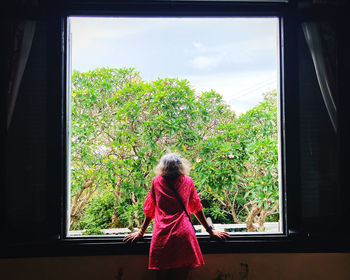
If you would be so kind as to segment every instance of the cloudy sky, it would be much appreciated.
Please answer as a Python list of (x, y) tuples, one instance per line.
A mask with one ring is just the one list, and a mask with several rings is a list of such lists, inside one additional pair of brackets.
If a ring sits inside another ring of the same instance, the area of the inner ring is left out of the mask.
[(72, 17), (71, 21), (72, 43), (72, 66), (73, 70), (86, 71), (91, 70), (97, 67), (134, 67), (145, 80), (154, 80), (160, 77), (168, 77), (187, 78), (197, 92), (213, 89), (220, 93), (236, 113), (241, 113), (251, 108), (262, 100), (262, 92), (277, 88), (278, 66), (278, 20), (274, 18), (140, 18), (82, 18)]

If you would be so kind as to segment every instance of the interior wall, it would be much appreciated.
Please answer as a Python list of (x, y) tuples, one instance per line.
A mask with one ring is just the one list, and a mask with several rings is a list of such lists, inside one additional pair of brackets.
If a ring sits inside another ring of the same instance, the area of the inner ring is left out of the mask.
[[(189, 279), (214, 280), (227, 280), (231, 279), (240, 280), (268, 280), (279, 279), (287, 280), (291, 279), (306, 280), (321, 279), (346, 280), (350, 279), (350, 254), (336, 253), (318, 254), (217, 254), (203, 255), (206, 265), (191, 271)], [(126, 255), (122, 256), (100, 256), (78, 257), (61, 257), (14, 259), (0, 259), (0, 279), (7, 280), (30, 279), (71, 280), (82, 279), (86, 280), (107, 279), (115, 280), (138, 279), (146, 280), (155, 278), (155, 272), (147, 270), (148, 255)]]

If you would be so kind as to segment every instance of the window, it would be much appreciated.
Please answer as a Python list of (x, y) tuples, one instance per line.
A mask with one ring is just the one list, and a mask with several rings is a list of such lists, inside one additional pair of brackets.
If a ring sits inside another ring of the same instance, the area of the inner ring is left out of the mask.
[[(67, 99), (69, 136), (67, 140), (71, 144), (69, 152), (68, 208), (68, 237), (122, 235), (141, 225), (143, 217), (142, 206), (154, 174), (152, 169), (165, 151), (178, 152), (193, 164), (191, 175), (201, 196), (206, 215), (213, 223), (215, 227), (229, 232), (233, 235), (283, 234), (283, 214), (281, 176), (279, 103), (280, 99), (279, 80), (279, 19), (275, 17), (256, 17), (252, 18), (232, 17), (167, 17), (157, 18), (133, 17), (91, 18), (69, 17), (67, 29), (71, 31), (68, 49), (68, 87), (70, 93)], [(195, 225), (198, 235), (208, 235), (200, 225)]]

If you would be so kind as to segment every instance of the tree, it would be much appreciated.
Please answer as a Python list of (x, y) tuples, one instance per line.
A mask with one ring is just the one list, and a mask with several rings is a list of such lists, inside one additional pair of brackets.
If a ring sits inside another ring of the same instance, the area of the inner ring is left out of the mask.
[[(131, 68), (126, 69), (99, 68), (85, 73), (74, 71), (72, 79), (73, 86), (72, 97), (71, 214), (71, 229), (89, 228), (98, 233), (98, 227), (129, 227), (140, 226), (143, 218), (142, 207), (153, 177), (153, 168), (161, 156), (167, 152), (178, 152), (191, 161), (194, 167), (191, 175), (198, 184), (198, 188), (204, 201), (216, 200), (206, 210), (220, 221), (227, 221), (227, 211), (237, 223), (245, 217), (242, 213), (243, 209), (252, 209), (255, 202), (262, 209), (253, 218), (271, 215), (267, 210), (275, 205), (275, 195), (258, 198), (264, 191), (254, 192), (252, 186), (270, 184), (276, 175), (271, 164), (277, 164), (277, 154), (272, 153), (269, 163), (264, 161), (266, 157), (255, 152), (268, 142), (270, 150), (277, 146), (276, 125), (277, 116), (272, 115), (272, 97), (266, 99), (264, 104), (237, 118), (235, 114), (223, 100), (221, 95), (212, 90), (207, 92), (196, 93), (187, 80), (165, 78), (147, 82), (142, 79), (137, 71)], [(262, 174), (271, 175), (270, 181), (260, 178)], [(270, 130), (266, 127), (265, 120), (271, 124)], [(98, 216), (99, 210), (106, 214)], [(104, 205), (109, 205), (109, 211)]]
[[(72, 199), (71, 215), (72, 228), (78, 227), (78, 221), (90, 198), (96, 197), (107, 191), (112, 193), (115, 198), (114, 211), (112, 218), (111, 225), (126, 224), (131, 229), (134, 225), (132, 221), (136, 221), (136, 226), (140, 226), (142, 221), (142, 207), (144, 198), (149, 189), (150, 183), (153, 176), (152, 169), (162, 154), (168, 151), (180, 151), (189, 156), (193, 153), (198, 142), (210, 131), (217, 121), (213, 116), (223, 114), (235, 116), (224, 104), (220, 96), (213, 92), (204, 93), (198, 98), (187, 80), (169, 79), (159, 79), (153, 82), (144, 82), (134, 69), (116, 69), (102, 68), (85, 73), (73, 72), (72, 121)], [(207, 104), (211, 104), (210, 110), (206, 108)]]
[[(267, 217), (279, 213), (278, 204), (279, 191), (278, 184), (278, 149), (277, 120), (277, 95), (276, 90), (265, 94), (265, 100), (246, 113), (241, 115), (235, 122), (217, 125), (212, 137), (202, 142), (199, 148), (200, 156), (194, 169), (200, 189), (205, 191), (209, 200), (216, 202), (214, 207), (211, 207), (210, 213), (216, 219), (225, 219), (229, 214), (236, 223), (246, 223), (247, 231), (262, 231)], [(253, 224), (255, 222), (259, 224), (258, 229)]]

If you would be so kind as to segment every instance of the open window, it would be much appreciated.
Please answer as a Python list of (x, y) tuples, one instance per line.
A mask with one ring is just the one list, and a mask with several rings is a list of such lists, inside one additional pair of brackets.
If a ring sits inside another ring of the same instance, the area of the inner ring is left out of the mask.
[[(75, 57), (69, 55), (71, 39), (75, 42), (75, 35), (70, 39), (70, 17), (115, 17), (132, 19), (180, 19), (207, 20), (244, 18), (251, 19), (275, 19), (278, 23), (278, 76), (279, 142), (279, 205), (280, 233), (269, 234), (265, 232), (247, 233), (235, 232), (233, 238), (224, 242), (214, 242), (199, 232), (198, 237), (203, 253), (280, 252), (340, 252), (349, 251), (348, 199), (349, 195), (348, 180), (349, 137), (348, 128), (348, 46), (345, 1), (311, 1), (307, 0), (289, 1), (176, 1), (157, 0), (151, 1), (123, 1), (105, 0), (97, 2), (70, 0), (51, 5), (36, 1), (31, 4), (18, 1), (11, 3), (8, 15), (5, 19), (5, 47), (23, 63), (22, 50), (30, 51), (20, 84), (18, 77), (22, 75), (17, 63), (11, 63), (11, 70), (5, 73), (20, 73), (14, 84), (18, 89), (18, 97), (9, 92), (8, 96), (15, 104), (10, 128), (6, 129), (5, 121), (1, 130), (5, 138), (1, 160), (5, 168), (1, 170), (3, 175), (1, 213), (3, 222), (1, 255), (7, 257), (120, 254), (144, 254), (148, 252), (150, 235), (132, 246), (122, 243), (123, 235), (77, 235), (69, 234), (71, 195), (73, 189), (72, 142), (75, 138), (71, 135), (73, 95), (69, 60)], [(189, 78), (185, 76), (165, 73), (163, 77), (165, 85), (172, 78)], [(11, 39), (24, 39), (20, 53)], [(6, 100), (3, 101), (2, 116), (6, 119)], [(145, 77), (140, 67), (136, 67), (143, 79), (152, 79)], [(211, 212), (207, 213), (216, 225), (216, 219)], [(102, 43), (102, 38), (97, 38), (94, 43)], [(194, 80), (188, 80), (195, 90)], [(213, 87), (219, 94), (222, 89)], [(184, 145), (188, 153), (190, 145)], [(106, 150), (99, 148), (101, 155)], [(20, 25), (14, 29), (12, 23)], [(88, 69), (77, 69), (84, 73)], [(28, 40), (33, 42), (29, 48)], [(29, 21), (25, 25), (20, 21)], [(182, 144), (178, 149), (182, 153)], [(90, 29), (84, 32), (94, 32)]]
[[(69, 17), (67, 27), (68, 32), (67, 87), (67, 172), (67, 237), (123, 235), (140, 226), (143, 218), (142, 206), (154, 175), (153, 168), (163, 153), (176, 152), (191, 162), (193, 167), (190, 175), (194, 180), (207, 216), (217, 229), (226, 230), (234, 235), (283, 234), (282, 170), (280, 105), (280, 19), (276, 17), (159, 17)], [(199, 235), (208, 235), (198, 223), (195, 227)]]

